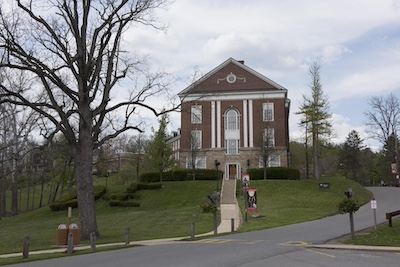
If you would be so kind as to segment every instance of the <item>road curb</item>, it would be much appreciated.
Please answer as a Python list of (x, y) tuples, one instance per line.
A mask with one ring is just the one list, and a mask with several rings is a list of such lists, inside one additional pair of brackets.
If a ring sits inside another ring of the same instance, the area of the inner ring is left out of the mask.
[(330, 249), (350, 250), (369, 251), (390, 252), (400, 252), (400, 247), (377, 246), (354, 245), (332, 244), (309, 244), (303, 247), (311, 248)]

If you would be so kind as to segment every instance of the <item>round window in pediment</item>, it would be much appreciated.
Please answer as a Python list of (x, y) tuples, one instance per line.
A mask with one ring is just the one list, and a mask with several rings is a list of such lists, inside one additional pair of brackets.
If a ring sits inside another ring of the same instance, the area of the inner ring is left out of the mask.
[(236, 76), (234, 74), (230, 73), (227, 77), (227, 81), (230, 83), (234, 83), (236, 80)]

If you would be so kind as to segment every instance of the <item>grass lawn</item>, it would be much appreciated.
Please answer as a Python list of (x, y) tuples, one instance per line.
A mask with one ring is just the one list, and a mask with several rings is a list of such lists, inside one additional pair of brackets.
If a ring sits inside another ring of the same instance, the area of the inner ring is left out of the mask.
[(342, 240), (343, 243), (348, 244), (362, 245), (377, 246), (389, 246), (400, 247), (400, 220), (396, 219), (393, 219), (393, 227), (389, 227), (387, 223), (382, 224), (377, 227), (377, 230), (372, 229), (362, 232), (362, 235), (356, 235), (355, 239), (353, 240), (349, 238)]
[[(97, 201), (96, 207), (98, 227), (103, 237), (97, 240), (98, 244), (113, 242), (123, 242), (125, 238), (125, 229), (129, 226), (131, 241), (139, 240), (190, 235), (190, 224), (194, 220), (196, 224), (196, 232), (203, 233), (212, 230), (212, 214), (205, 214), (201, 213), (200, 203), (207, 200), (207, 196), (213, 193), (215, 189), (215, 182), (205, 181), (189, 181), (185, 182), (174, 182), (164, 183), (161, 190), (147, 190), (139, 191), (141, 207), (110, 207), (105, 199)], [(30, 250), (36, 250), (55, 247), (57, 239), (57, 231), (58, 225), (67, 223), (67, 211), (52, 212), (48, 206), (38, 210), (13, 217), (5, 217), (0, 220), (0, 254), (18, 252), (22, 251), (22, 243), (25, 235), (30, 235)], [(109, 194), (125, 190), (126, 186), (118, 186), (114, 188), (110, 187)], [(72, 215), (72, 223), (78, 223), (78, 210), (74, 209)], [(88, 242), (82, 240), (83, 244)]]
[[(207, 200), (207, 196), (215, 192), (215, 181), (186, 181), (184, 182), (164, 182), (161, 190), (147, 190), (139, 191), (141, 207), (135, 208), (110, 207), (105, 199), (98, 200), (96, 205), (98, 226), (102, 236), (96, 243), (124, 242), (125, 238), (125, 228), (130, 227), (131, 241), (171, 237), (190, 236), (190, 223), (195, 222), (196, 234), (204, 233), (213, 231), (213, 214), (203, 214), (199, 204)], [(351, 186), (359, 203), (367, 203), (371, 198), (371, 194), (360, 185), (350, 180), (341, 178), (326, 178), (318, 181), (312, 180), (289, 181), (283, 180), (271, 180), (251, 181), (251, 187), (257, 187), (258, 215), (266, 216), (261, 218), (252, 218), (249, 212), (248, 221), (239, 231), (251, 231), (275, 227), (317, 219), (337, 213), (337, 205), (345, 197), (344, 193)], [(0, 254), (21, 252), (24, 235), (30, 235), (30, 251), (56, 247), (58, 225), (67, 222), (67, 211), (52, 212), (47, 206), (38, 210), (13, 217), (5, 217), (0, 220)], [(124, 191), (127, 186), (123, 185), (112, 185), (108, 182), (108, 195)], [(319, 182), (330, 182), (330, 189), (319, 189)], [(238, 200), (243, 211), (244, 201), (241, 190), (238, 190)], [(77, 223), (78, 210), (73, 209), (72, 222)], [(88, 244), (88, 241), (81, 241), (81, 244)], [(100, 179), (96, 183), (104, 183)]]
[[(252, 181), (250, 187), (257, 187), (257, 198), (258, 210), (257, 215), (266, 216), (259, 218), (252, 218), (253, 213), (248, 213), (248, 217), (249, 223), (245, 224), (240, 231), (251, 231), (275, 227), (318, 219), (336, 214), (338, 213), (337, 204), (343, 199), (347, 197), (343, 194), (350, 186), (354, 193), (354, 198), (361, 204), (366, 203), (372, 199), (372, 194), (360, 185), (351, 180), (342, 178), (322, 178), (319, 180), (283, 181), (270, 180)], [(240, 193), (238, 199), (242, 212), (245, 204), (243, 196)], [(330, 189), (319, 189), (319, 183), (330, 183)]]

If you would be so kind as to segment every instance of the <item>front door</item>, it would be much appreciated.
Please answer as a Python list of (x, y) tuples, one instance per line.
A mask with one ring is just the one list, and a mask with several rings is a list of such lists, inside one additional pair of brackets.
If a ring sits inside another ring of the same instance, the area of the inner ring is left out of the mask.
[(235, 164), (229, 164), (228, 169), (229, 167), (229, 179), (236, 179), (237, 175), (237, 165)]

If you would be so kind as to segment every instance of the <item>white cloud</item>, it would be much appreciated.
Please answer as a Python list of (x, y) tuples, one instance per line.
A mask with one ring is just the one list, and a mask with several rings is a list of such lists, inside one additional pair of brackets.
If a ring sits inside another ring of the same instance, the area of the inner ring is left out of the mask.
[[(305, 0), (301, 1), (293, 0), (272, 1), (254, 0), (249, 3), (237, 0), (223, 1), (205, 0), (201, 1), (189, 0), (177, 0), (165, 11), (158, 12), (160, 19), (171, 25), (166, 33), (142, 27), (134, 27), (128, 32), (126, 39), (130, 50), (149, 54), (156, 67), (169, 71), (183, 79), (171, 90), (178, 92), (187, 86), (193, 73), (193, 66), (198, 66), (203, 75), (230, 57), (240, 60), (245, 60), (245, 64), (285, 87), (289, 90), (289, 97), (292, 101), (290, 119), (291, 137), (300, 136), (297, 125), (299, 117), (293, 113), (297, 111), (302, 94), (309, 94), (309, 81), (308, 68), (315, 59), (321, 60), (321, 74), (324, 91), (329, 97), (334, 117), (334, 127), (338, 133), (335, 142), (342, 142), (352, 129), (364, 133), (362, 118), (363, 111), (367, 110), (366, 97), (373, 95), (381, 95), (393, 92), (400, 96), (400, 29), (400, 11), (397, 0), (355, 0), (351, 1), (341, 0)], [(174, 115), (175, 125), (179, 126), (179, 118)]]
[(322, 62), (330, 64), (331, 63), (341, 58), (342, 54), (347, 53), (351, 53), (351, 50), (344, 46), (340, 45), (331, 45), (324, 47), (322, 50), (322, 54), (321, 59), (322, 57)]

